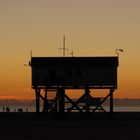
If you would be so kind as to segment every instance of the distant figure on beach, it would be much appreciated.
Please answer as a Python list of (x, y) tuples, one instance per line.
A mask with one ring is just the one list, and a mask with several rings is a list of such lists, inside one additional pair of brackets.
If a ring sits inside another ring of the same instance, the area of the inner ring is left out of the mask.
[(5, 112), (5, 107), (3, 105), (3, 112)]
[(23, 109), (22, 108), (18, 108), (17, 111), (19, 112), (23, 112)]
[(10, 112), (10, 108), (8, 107), (6, 107), (6, 112)]
[(28, 108), (26, 108), (26, 112), (28, 112)]

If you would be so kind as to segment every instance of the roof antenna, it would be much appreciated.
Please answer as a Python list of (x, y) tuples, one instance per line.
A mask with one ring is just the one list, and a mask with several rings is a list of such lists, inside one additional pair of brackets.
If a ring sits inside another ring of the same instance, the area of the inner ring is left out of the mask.
[(63, 57), (65, 57), (65, 51), (68, 50), (70, 50), (66, 48), (66, 39), (64, 34), (63, 36), (63, 48), (58, 48), (61, 49), (62, 49), (63, 53)]
[(30, 60), (27, 65), (27, 63), (24, 64), (24, 66), (31, 66), (32, 53), (32, 50), (30, 50)]
[(73, 56), (74, 52), (73, 51), (70, 53), (73, 58), (74, 54)]
[(32, 50), (30, 50), (30, 60), (28, 65), (31, 66), (31, 62), (32, 56)]
[(32, 57), (32, 50), (30, 50), (30, 60)]
[(116, 53), (119, 59), (119, 52), (123, 52), (123, 49), (116, 49)]

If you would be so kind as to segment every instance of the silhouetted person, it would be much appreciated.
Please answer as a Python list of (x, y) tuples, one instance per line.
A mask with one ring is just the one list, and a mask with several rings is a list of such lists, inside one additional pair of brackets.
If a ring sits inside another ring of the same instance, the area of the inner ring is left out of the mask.
[(5, 112), (5, 107), (3, 105), (3, 112)]
[(10, 108), (8, 107), (6, 107), (6, 112), (10, 112)]

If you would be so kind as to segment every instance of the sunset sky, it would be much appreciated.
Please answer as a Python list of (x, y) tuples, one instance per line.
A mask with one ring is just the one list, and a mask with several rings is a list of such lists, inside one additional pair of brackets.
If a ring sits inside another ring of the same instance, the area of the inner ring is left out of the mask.
[(140, 98), (140, 0), (0, 0), (0, 67), (0, 98), (29, 98), (34, 97), (34, 92), (31, 88), (31, 68), (23, 66), (30, 60), (30, 51), (32, 48), (33, 56), (62, 56), (62, 51), (57, 48), (62, 47), (62, 38), (65, 33), (66, 36), (66, 47), (70, 49), (66, 54), (66, 56), (70, 56), (71, 49), (74, 53), (74, 56), (115, 56), (115, 49), (120, 48), (124, 50), (124, 52), (120, 54), (120, 64), (118, 70), (118, 89), (115, 93), (115, 98)]

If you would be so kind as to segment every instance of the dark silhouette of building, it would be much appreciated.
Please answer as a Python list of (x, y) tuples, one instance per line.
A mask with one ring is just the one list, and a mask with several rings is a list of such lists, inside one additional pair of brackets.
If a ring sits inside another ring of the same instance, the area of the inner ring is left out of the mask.
[[(102, 105), (106, 99), (110, 98), (110, 111), (112, 114), (113, 110), (113, 93), (117, 87), (117, 73), (118, 61), (118, 57), (32, 57), (31, 60), (30, 65), (32, 69), (32, 87), (35, 91), (36, 95), (36, 112), (39, 113), (40, 111), (40, 99), (42, 99), (44, 103), (44, 106), (43, 111), (46, 112), (56, 112), (60, 113), (71, 112), (72, 110), (76, 110), (80, 112), (94, 112), (98, 110), (103, 111), (105, 111)], [(84, 90), (83, 94), (80, 98), (75, 101), (73, 100), (65, 94), (65, 89), (79, 89)], [(109, 93), (103, 98), (98, 98), (92, 97), (90, 93), (90, 89), (109, 89)], [(48, 97), (48, 91), (56, 91), (56, 95), (53, 99), (49, 100)], [(72, 105), (68, 108), (66, 108), (66, 103), (68, 103)], [(45, 91), (44, 95), (41, 94), (41, 90)]]

